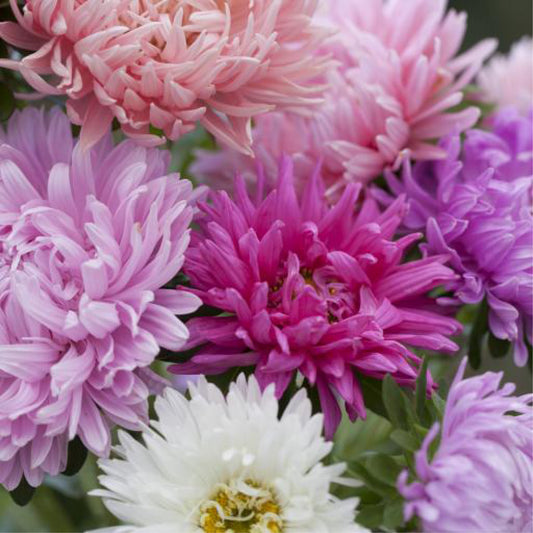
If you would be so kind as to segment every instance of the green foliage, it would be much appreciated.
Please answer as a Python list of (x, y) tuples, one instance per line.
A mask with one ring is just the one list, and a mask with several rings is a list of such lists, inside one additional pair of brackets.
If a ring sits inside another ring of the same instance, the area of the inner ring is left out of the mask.
[(470, 336), (470, 340), (468, 353), (469, 363), (473, 369), (478, 369), (481, 364), (482, 347), (485, 334), (488, 329), (488, 305), (485, 298), (478, 309), (477, 313)]
[(509, 353), (511, 344), (508, 340), (503, 340), (496, 337), (489, 331), (488, 338), (488, 346), (490, 354), (495, 358), (500, 358), (505, 357)]
[[(350, 428), (344, 419), (337, 433), (333, 455), (336, 460), (345, 460), (348, 465), (347, 474), (362, 482), (363, 486), (352, 490), (360, 499), (359, 513), (356, 519), (359, 523), (371, 529), (398, 531), (407, 531), (416, 528), (416, 523), (405, 524), (403, 517), (403, 500), (397, 491), (396, 484), (400, 472), (406, 468), (414, 476), (414, 455), (420, 448), (424, 438), (434, 423), (442, 419), (445, 402), (435, 391), (428, 395), (427, 387), (429, 358), (425, 357), (421, 366), (414, 391), (400, 387), (389, 374), (380, 382), (366, 378), (362, 380), (365, 402), (370, 398), (367, 405), (374, 412), (369, 412), (367, 421), (358, 421)], [(437, 443), (432, 446), (433, 452), (436, 448)], [(343, 492), (346, 496), (348, 491)]]
[(11, 497), (16, 504), (20, 506), (24, 506), (28, 504), (31, 500), (35, 492), (35, 488), (29, 485), (24, 476), (21, 481), (17, 487), (9, 493)]
[(98, 469), (96, 465), (96, 460), (93, 456), (89, 456), (83, 467), (75, 476), (69, 477), (62, 475), (53, 478), (45, 477), (44, 483), (35, 492), (30, 503), (24, 507), (15, 504), (11, 499), (8, 492), (0, 490), (0, 531), (8, 531), (12, 533), (21, 533), (30, 531), (55, 533), (78, 532), (118, 525), (119, 521), (107, 511), (100, 498), (89, 496), (89, 492), (98, 486), (97, 479)]
[(4, 83), (0, 83), (0, 121), (4, 121), (8, 119), (14, 111), (16, 107), (15, 99), (9, 87)]
[(86, 459), (87, 459), (88, 451), (81, 441), (80, 437), (76, 437), (69, 443), (68, 450), (68, 459), (66, 468), (63, 475), (71, 476), (75, 475), (80, 471), (84, 464)]
[(170, 146), (171, 160), (170, 169), (195, 182), (194, 178), (189, 172), (189, 168), (195, 157), (194, 152), (198, 149), (215, 150), (215, 140), (203, 127), (199, 126)]

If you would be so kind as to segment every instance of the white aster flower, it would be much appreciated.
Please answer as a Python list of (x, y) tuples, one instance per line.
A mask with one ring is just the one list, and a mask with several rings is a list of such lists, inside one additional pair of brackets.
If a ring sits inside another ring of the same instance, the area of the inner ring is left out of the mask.
[(118, 458), (101, 460), (99, 464), (105, 473), (99, 480), (105, 489), (93, 491), (93, 495), (99, 495), (112, 513), (130, 525), (105, 530), (115, 533), (360, 533), (366, 530), (354, 522), (357, 499), (339, 500), (329, 493), (331, 483), (342, 481), (343, 464), (325, 465), (320, 462), (331, 450), (332, 444), (322, 438), (323, 415), (312, 415), (310, 402), (303, 390), (298, 391), (278, 420), (278, 403), (271, 385), (262, 393), (255, 379), (241, 376), (231, 386), (227, 397), (203, 378), (190, 387), (191, 400), (169, 388), (156, 401), (155, 407), (159, 420), (144, 432), (142, 445), (125, 432), (120, 434), (120, 445), (114, 449)]
[(496, 104), (498, 108), (513, 106), (526, 115), (533, 107), (533, 40), (529, 37), (525, 37), (513, 45), (508, 55), (499, 54), (493, 57), (480, 73), (477, 81), (481, 89), (485, 101)]

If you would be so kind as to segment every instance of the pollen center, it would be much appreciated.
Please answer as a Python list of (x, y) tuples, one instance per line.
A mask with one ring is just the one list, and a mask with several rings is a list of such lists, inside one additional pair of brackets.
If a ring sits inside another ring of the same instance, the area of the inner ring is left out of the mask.
[(215, 495), (200, 507), (200, 527), (207, 533), (283, 533), (283, 524), (280, 514), (280, 507), (271, 490), (263, 487), (251, 480), (233, 480), (227, 484), (222, 483), (217, 485)]

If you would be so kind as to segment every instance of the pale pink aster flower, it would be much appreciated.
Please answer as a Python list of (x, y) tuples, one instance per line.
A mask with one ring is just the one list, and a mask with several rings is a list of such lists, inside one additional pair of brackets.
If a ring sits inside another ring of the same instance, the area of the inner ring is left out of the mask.
[[(328, 3), (330, 25), (337, 25), (337, 31), (324, 48), (339, 62), (339, 69), (328, 74), (329, 89), (317, 114), (309, 118), (302, 118), (290, 113), (281, 113), (276, 117), (257, 117), (254, 138), (262, 140), (256, 155), (262, 160), (266, 151), (268, 159), (277, 161), (282, 152), (291, 154), (296, 160), (297, 180), (306, 180), (309, 163), (324, 158), (324, 175), (327, 185), (342, 186), (348, 181), (366, 182), (380, 175), (384, 168), (397, 164), (406, 148), (413, 159), (425, 160), (445, 157), (446, 153), (432, 142), (455, 130), (462, 131), (474, 125), (480, 113), (478, 108), (469, 107), (461, 111), (451, 110), (463, 100), (462, 89), (475, 77), (486, 57), (494, 50), (495, 40), (485, 40), (466, 52), (457, 56), (466, 27), (466, 14), (447, 9), (447, 0), (334, 0)], [(224, 149), (221, 154), (200, 153), (198, 162), (191, 169), (202, 179), (215, 183), (220, 175), (233, 171), (248, 173), (255, 167), (255, 161)], [(275, 183), (275, 166), (266, 163), (267, 176)]]
[(129, 141), (113, 148), (109, 135), (91, 150), (82, 150), (72, 137), (68, 118), (57, 109), (47, 113), (30, 108), (13, 116), (5, 133), (0, 131), (0, 482), (9, 490), (17, 486), (23, 475), (32, 487), (41, 483), (44, 473), (57, 474), (65, 468), (68, 441), (78, 435), (87, 448), (101, 457), (109, 452), (111, 424), (137, 430), (147, 416), (147, 395), (155, 377), (148, 368), (162, 347), (177, 350), (188, 338), (188, 330), (175, 315), (194, 311), (199, 305), (198, 298), (188, 293), (160, 288), (179, 271), (188, 242), (192, 210), (187, 201), (192, 190), (189, 182), (166, 173), (168, 158), (163, 151), (138, 147)]
[(83, 126), (81, 140), (85, 146), (93, 144), (104, 134), (113, 118), (117, 119), (126, 134), (146, 143), (157, 143), (161, 139), (149, 133), (149, 125), (159, 129), (170, 139), (176, 139), (200, 122), (221, 141), (235, 149), (250, 153), (250, 117), (279, 107), (298, 108), (317, 103), (321, 88), (306, 83), (322, 71), (327, 61), (313, 53), (327, 33), (312, 21), (318, 0), (87, 0), (27, 0), (21, 11), (15, 0), (10, 1), (18, 23), (4, 22), (0, 24), (0, 36), (9, 43), (34, 52), (20, 61), (2, 60), (0, 66), (17, 69), (37, 91), (46, 94), (63, 94), (68, 96), (68, 110), (71, 121)]
[(195, 232), (186, 255), (184, 270), (191, 280), (192, 289), (208, 305), (221, 311), (218, 316), (196, 317), (187, 322), (192, 335), (185, 349), (199, 348), (189, 361), (169, 368), (177, 373), (218, 374), (235, 367), (252, 366), (261, 385), (276, 383), (276, 393), (280, 398), (298, 371), (317, 389), (325, 416), (326, 435), (332, 436), (340, 420), (338, 401), (344, 401), (350, 417), (365, 416), (364, 400), (358, 377), (364, 375), (379, 379), (390, 373), (401, 385), (412, 385), (417, 377), (419, 358), (408, 346), (452, 352), (458, 347), (448, 338), (460, 330), (459, 322), (435, 311), (436, 305), (427, 292), (454, 279), (454, 273), (443, 264), (447, 259), (446, 255), (402, 263), (406, 249), (421, 236), (414, 233), (394, 241), (394, 234), (405, 213), (406, 205), (402, 197), (382, 213), (372, 198), (360, 201), (360, 184), (349, 184), (338, 201), (331, 207), (325, 199), (322, 184), (316, 172), (307, 184), (302, 201), (298, 201), (295, 193), (291, 160), (286, 159), (281, 166), (277, 188), (263, 199), (260, 190), (255, 204), (245, 192), (243, 180), (238, 180), (233, 201), (223, 190), (214, 194), (212, 204), (200, 204), (205, 216), (198, 218), (199, 231)]
[(530, 111), (533, 106), (533, 39), (525, 37), (513, 45), (508, 55), (499, 54), (492, 58), (479, 74), (477, 80), (482, 92), (481, 96), (484, 101), (495, 104), (499, 108), (510, 106), (517, 108), (524, 114)]
[[(463, 379), (467, 359), (465, 357), (458, 371), (448, 395), (442, 426), (435, 424), (425, 438), (422, 447), (415, 455), (415, 471), (417, 480), (409, 484), (407, 469), (399, 475), (398, 488), (406, 501), (404, 508), (406, 520), (416, 515), (421, 519), (424, 532), (461, 533), (530, 533), (533, 529), (533, 395), (513, 396), (515, 386), (510, 383), (500, 386), (503, 373), (487, 372), (481, 375)], [(435, 445), (436, 436), (440, 436), (435, 454), (430, 455), (430, 445)]]

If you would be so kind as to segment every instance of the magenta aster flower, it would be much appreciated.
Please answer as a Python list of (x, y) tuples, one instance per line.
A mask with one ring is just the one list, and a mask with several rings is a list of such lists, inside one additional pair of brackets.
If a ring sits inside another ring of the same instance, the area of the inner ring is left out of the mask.
[(451, 265), (461, 276), (449, 287), (454, 291), (454, 298), (446, 303), (478, 303), (486, 296), (489, 307), (489, 326), (496, 337), (514, 342), (515, 363), (521, 367), (527, 363), (528, 353), (525, 338), (531, 343), (533, 308), (531, 296), (533, 292), (533, 229), (532, 206), (533, 166), (532, 116), (523, 117), (511, 110), (505, 110), (493, 118), (493, 132), (477, 131), (468, 132), (462, 153), (458, 136), (447, 138), (441, 145), (449, 152), (446, 161), (421, 163), (412, 168), (406, 163), (401, 181), (390, 172), (386, 176), (394, 195), (406, 193), (410, 203), (409, 215), (404, 219), (408, 230), (426, 229), (427, 244), (424, 249), (430, 254), (450, 254)]
[(146, 419), (148, 386), (152, 379), (148, 368), (162, 347), (179, 350), (188, 337), (188, 331), (175, 314), (192, 312), (200, 303), (193, 294), (160, 288), (179, 271), (189, 239), (188, 228), (193, 209), (187, 205), (191, 184), (166, 173), (168, 160), (163, 152), (143, 149), (126, 142), (113, 148), (109, 137), (99, 143), (92, 151), (84, 151), (71, 137), (69, 120), (57, 109), (49, 113), (28, 109), (11, 117), (7, 131), (0, 134), (0, 482), (8, 489), (15, 488), (23, 475), (31, 485), (38, 486), (45, 473), (56, 474), (65, 468), (67, 442), (78, 435), (88, 449), (101, 456), (109, 453), (111, 424), (133, 429)]
[(408, 471), (402, 472), (398, 480), (398, 488), (406, 500), (404, 509), (406, 521), (415, 515), (420, 516), (425, 532), (462, 533), (466, 532), (527, 533), (532, 532), (533, 502), (533, 395), (512, 396), (515, 386), (509, 383), (499, 387), (503, 374), (490, 372), (462, 380), (466, 364), (466, 357), (460, 367), (448, 395), (438, 447), (433, 458), (428, 454), (429, 447), (439, 433), (439, 424), (435, 425), (425, 437), (422, 448), (416, 453), (416, 481), (407, 484)]
[[(340, 64), (339, 70), (328, 73), (327, 82), (329, 87), (318, 113), (308, 118), (285, 112), (257, 117), (254, 133), (257, 156), (265, 166), (272, 183), (276, 180), (276, 163), (282, 153), (294, 155), (297, 180), (304, 181), (311, 173), (308, 169), (320, 158), (324, 158), (324, 180), (328, 186), (339, 187), (350, 181), (366, 182), (380, 175), (384, 168), (395, 165), (404, 149), (409, 149), (411, 157), (418, 160), (432, 160), (447, 155), (432, 142), (457, 129), (461, 131), (473, 126), (479, 117), (479, 109), (470, 107), (456, 113), (450, 110), (463, 100), (462, 89), (472, 80), (495, 47), (495, 40), (485, 40), (466, 52), (458, 55), (466, 27), (466, 14), (447, 9), (447, 0), (330, 0), (324, 7), (324, 19), (335, 28), (335, 34), (322, 49), (332, 54)], [(220, 155), (202, 151), (194, 172), (215, 185), (223, 172), (226, 176), (237, 170), (253, 175), (256, 163), (252, 158), (225, 149)]]
[(0, 66), (18, 70), (31, 86), (41, 93), (67, 95), (69, 115), (72, 121), (83, 126), (81, 136), (83, 145), (91, 145), (103, 135), (115, 117), (126, 134), (145, 143), (157, 143), (161, 139), (150, 134), (149, 125), (159, 129), (170, 139), (175, 139), (194, 128), (198, 120), (221, 141), (241, 151), (250, 153), (250, 117), (278, 107), (300, 108), (317, 102), (321, 88), (306, 83), (322, 71), (326, 61), (313, 53), (327, 33), (312, 21), (317, 0), (124, 0), (27, 0), (22, 9), (12, 0), (11, 4), (18, 23), (4, 22), (0, 24), (0, 36), (10, 44), (34, 52), (20, 61), (2, 60)]
[(302, 202), (298, 202), (294, 188), (292, 162), (286, 158), (281, 165), (278, 187), (265, 198), (253, 203), (245, 191), (243, 180), (238, 180), (234, 201), (224, 192), (214, 193), (212, 204), (202, 204), (204, 216), (198, 220), (201, 230), (194, 234), (184, 267), (196, 294), (208, 305), (220, 310), (220, 316), (198, 317), (187, 322), (192, 336), (186, 348), (199, 347), (190, 361), (170, 368), (177, 373), (221, 373), (233, 367), (254, 366), (256, 376), (262, 386), (275, 382), (277, 395), (281, 396), (298, 370), (317, 389), (326, 419), (326, 432), (331, 437), (340, 419), (337, 397), (343, 399), (351, 417), (365, 416), (364, 401), (357, 375), (380, 378), (389, 373), (401, 384), (412, 384), (416, 377), (419, 358), (409, 350), (408, 345), (451, 352), (458, 347), (447, 337), (460, 329), (455, 320), (433, 312), (431, 299), (426, 296), (430, 290), (453, 279), (453, 273), (444, 265), (445, 255), (402, 264), (404, 250), (421, 236), (414, 233), (394, 242), (393, 236), (405, 212), (405, 203), (401, 197), (382, 214), (372, 198), (360, 203), (358, 185), (350, 184), (336, 204), (330, 207), (324, 198), (322, 184), (316, 172), (308, 183)]

